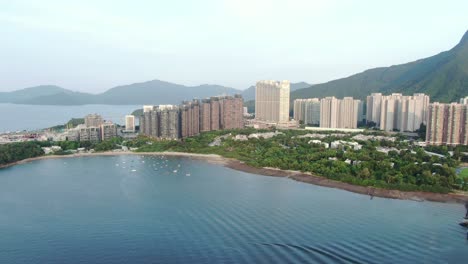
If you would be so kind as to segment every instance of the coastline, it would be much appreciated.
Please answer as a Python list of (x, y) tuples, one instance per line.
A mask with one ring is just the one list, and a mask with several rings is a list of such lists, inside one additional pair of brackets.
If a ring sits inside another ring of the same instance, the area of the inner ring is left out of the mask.
[(179, 152), (141, 152), (122, 151), (118, 152), (109, 152), (85, 153), (66, 155), (51, 155), (35, 157), (11, 163), (4, 165), (0, 165), (0, 169), (27, 163), (38, 160), (85, 157), (94, 156), (140, 155), (167, 156), (189, 157), (224, 166), (231, 169), (264, 176), (283, 177), (310, 184), (326, 187), (339, 189), (360, 194), (384, 198), (417, 201), (421, 202), (426, 201), (446, 203), (463, 203), (468, 202), (468, 195), (453, 193), (446, 194), (425, 192), (412, 192), (385, 189), (355, 185), (333, 180), (323, 177), (297, 171), (287, 170), (283, 170), (275, 168), (256, 168), (248, 165), (241, 161), (234, 159), (226, 158), (216, 154), (203, 154)]

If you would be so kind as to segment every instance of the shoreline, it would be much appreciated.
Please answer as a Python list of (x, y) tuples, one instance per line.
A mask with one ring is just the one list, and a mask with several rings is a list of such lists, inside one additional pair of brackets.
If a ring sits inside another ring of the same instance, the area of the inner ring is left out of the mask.
[(30, 158), (4, 165), (0, 165), (0, 169), (6, 168), (39, 160), (82, 157), (101, 156), (136, 155), (169, 156), (184, 157), (188, 157), (202, 160), (236, 170), (263, 176), (282, 177), (292, 179), (296, 181), (324, 187), (339, 189), (355, 193), (376, 197), (394, 199), (417, 201), (421, 202), (426, 201), (446, 203), (463, 203), (468, 202), (468, 195), (453, 193), (446, 194), (414, 191), (404, 191), (385, 189), (374, 187), (369, 187), (351, 184), (333, 180), (323, 177), (297, 171), (287, 170), (283, 170), (276, 168), (256, 168), (248, 165), (241, 161), (234, 159), (226, 158), (216, 154), (205, 154), (178, 152), (141, 152), (122, 151), (118, 152), (109, 152), (85, 153), (66, 155), (49, 155)]

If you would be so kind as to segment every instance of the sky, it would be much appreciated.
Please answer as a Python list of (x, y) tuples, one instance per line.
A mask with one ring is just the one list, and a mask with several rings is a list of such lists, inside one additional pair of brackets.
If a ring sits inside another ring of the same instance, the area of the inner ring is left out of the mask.
[(351, 75), (372, 68), (399, 64), (434, 55), (455, 46), (468, 29), (468, 1), (398, 0), (386, 1), (364, 0), (179, 0), (150, 1), (88, 0), (73, 1), (56, 0), (0, 0), (0, 91), (9, 91), (39, 85), (51, 84), (78, 91), (98, 93), (115, 86), (157, 79), (186, 85), (217, 84), (244, 90), (261, 79), (289, 80), (295, 82), (321, 83)]

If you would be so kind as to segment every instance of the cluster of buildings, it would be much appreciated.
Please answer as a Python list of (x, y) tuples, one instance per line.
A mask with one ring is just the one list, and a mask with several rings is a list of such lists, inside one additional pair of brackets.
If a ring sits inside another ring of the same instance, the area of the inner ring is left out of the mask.
[(243, 99), (239, 94), (234, 96), (226, 96), (212, 97), (208, 99), (200, 100), (185, 101), (180, 105), (169, 105), (147, 106), (143, 106), (143, 114), (140, 118), (140, 133), (152, 137), (164, 139), (178, 139), (196, 135), (201, 132), (225, 129), (235, 129), (244, 127), (243, 114), (244, 116)]
[(404, 96), (398, 93), (394, 93), (390, 95), (385, 96), (380, 93), (374, 93), (367, 97), (367, 107), (366, 118), (367, 122), (372, 122), (383, 131), (392, 131), (396, 130), (404, 132), (413, 132), (419, 130), (421, 125), (427, 125), (427, 114), (430, 99), (429, 96), (421, 93), (416, 93), (412, 96)]
[(323, 128), (355, 129), (359, 122), (366, 120), (367, 124), (372, 125), (384, 131), (417, 132), (424, 126), (426, 127), (426, 143), (432, 145), (468, 145), (468, 97), (460, 99), (460, 103), (443, 104), (435, 102), (431, 104), (429, 96), (421, 93), (416, 93), (411, 96), (405, 96), (399, 93), (394, 93), (390, 95), (384, 95), (380, 93), (373, 93), (366, 98), (366, 114), (363, 113), (363, 105), (360, 100), (356, 100), (351, 97), (340, 99), (333, 97), (302, 99), (295, 99), (294, 104), (294, 119), (308, 125), (319, 126)]
[(357, 128), (359, 122), (363, 121), (363, 105), (361, 101), (350, 97), (345, 97), (342, 99), (338, 99), (335, 97), (326, 97), (321, 99), (317, 98), (303, 99), (296, 99), (294, 102), (294, 119), (300, 122), (308, 125), (319, 126), (323, 128), (332, 128), (353, 129)]
[(84, 124), (78, 125), (76, 128), (68, 129), (64, 135), (65, 139), (71, 141), (83, 141), (98, 142), (103, 140), (107, 140), (117, 136), (117, 125), (109, 121), (105, 121), (100, 115), (96, 114), (90, 114), (84, 117)]

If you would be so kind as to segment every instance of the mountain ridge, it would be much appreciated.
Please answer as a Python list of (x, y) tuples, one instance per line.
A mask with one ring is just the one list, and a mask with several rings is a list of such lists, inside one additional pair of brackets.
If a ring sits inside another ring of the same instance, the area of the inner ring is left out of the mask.
[(431, 101), (452, 102), (468, 94), (468, 31), (466, 31), (459, 43), (451, 49), (429, 57), (406, 63), (387, 67), (380, 67), (369, 69), (357, 74), (304, 88), (291, 93), (291, 99), (317, 97), (334, 96), (338, 97), (351, 96), (361, 99), (374, 92), (380, 92), (386, 94), (398, 92), (409, 95), (415, 93), (425, 93), (431, 96)]
[(149, 81), (117, 86), (98, 94), (85, 93), (73, 91), (53, 85), (44, 85), (31, 87), (9, 92), (0, 92), (0, 103), (32, 104), (33, 105), (74, 105), (97, 104), (121, 105), (126, 104), (177, 104), (184, 100), (191, 100), (194, 98), (203, 98), (225, 94), (230, 95), (243, 92), (233, 88), (217, 85), (204, 84), (195, 86), (188, 86), (157, 80)]

